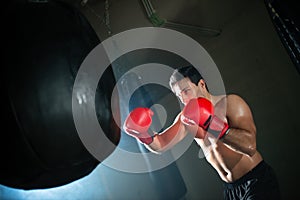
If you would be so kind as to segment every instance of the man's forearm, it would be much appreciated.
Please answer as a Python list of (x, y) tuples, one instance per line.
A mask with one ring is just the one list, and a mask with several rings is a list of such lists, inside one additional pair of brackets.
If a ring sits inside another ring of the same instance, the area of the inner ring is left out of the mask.
[(256, 134), (253, 132), (247, 131), (242, 129), (230, 128), (229, 132), (220, 140), (235, 151), (239, 152), (246, 155), (251, 156), (256, 152)]

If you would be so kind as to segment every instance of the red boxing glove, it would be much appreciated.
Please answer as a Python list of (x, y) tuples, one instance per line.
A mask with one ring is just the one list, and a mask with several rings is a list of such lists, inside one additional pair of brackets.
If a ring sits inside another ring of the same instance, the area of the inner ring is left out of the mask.
[(147, 144), (147, 145), (153, 142), (153, 137), (149, 134), (148, 130), (150, 127), (152, 123), (152, 118), (153, 112), (148, 108), (139, 107), (132, 110), (126, 119), (124, 123), (123, 129), (127, 134), (136, 138), (143, 143)]
[(199, 97), (200, 98), (190, 100), (183, 110), (181, 118), (182, 122), (188, 125), (196, 125), (196, 124), (201, 127), (205, 130), (212, 134), (219, 139), (223, 137), (228, 130), (229, 128), (228, 124), (220, 119), (216, 116), (214, 114), (214, 108), (211, 102), (205, 98)]

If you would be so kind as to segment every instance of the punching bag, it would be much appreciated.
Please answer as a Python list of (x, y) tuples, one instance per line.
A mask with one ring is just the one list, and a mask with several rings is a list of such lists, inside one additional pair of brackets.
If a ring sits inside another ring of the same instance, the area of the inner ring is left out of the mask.
[[(1, 159), (0, 184), (15, 188), (27, 189), (48, 188), (63, 185), (88, 175), (100, 162), (90, 154), (81, 141), (75, 127), (72, 112), (72, 91), (77, 72), (84, 59), (93, 48), (101, 42), (90, 25), (81, 13), (69, 5), (58, 1), (35, 1), (15, 0), (9, 2), (5, 9), (4, 18), (2, 44), (2, 89), (2, 128), (0, 140)], [(103, 129), (110, 141), (117, 145), (120, 137), (120, 131), (112, 116), (110, 105), (111, 92), (115, 84), (112, 68), (108, 68), (105, 72), (105, 76), (99, 80), (96, 96), (97, 96), (96, 109), (99, 123), (104, 124)]]

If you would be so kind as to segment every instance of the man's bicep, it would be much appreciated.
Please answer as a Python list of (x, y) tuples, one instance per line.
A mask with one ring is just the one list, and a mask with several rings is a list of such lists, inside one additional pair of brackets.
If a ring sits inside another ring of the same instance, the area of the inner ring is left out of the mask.
[(230, 127), (234, 128), (243, 129), (249, 132), (254, 132), (255, 134), (256, 130), (251, 110), (248, 104), (240, 97), (236, 95), (231, 95), (228, 99), (227, 112), (227, 116), (228, 122)]

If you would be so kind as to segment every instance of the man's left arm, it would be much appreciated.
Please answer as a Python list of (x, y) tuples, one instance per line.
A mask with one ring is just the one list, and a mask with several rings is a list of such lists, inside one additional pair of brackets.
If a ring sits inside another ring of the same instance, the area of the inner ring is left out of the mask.
[(240, 97), (236, 95), (229, 95), (227, 98), (227, 109), (226, 114), (229, 126), (229, 131), (221, 139), (221, 141), (235, 151), (245, 154), (249, 156), (253, 156), (256, 151), (256, 128), (251, 111), (247, 103)]

